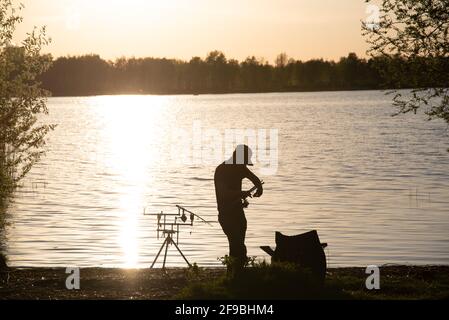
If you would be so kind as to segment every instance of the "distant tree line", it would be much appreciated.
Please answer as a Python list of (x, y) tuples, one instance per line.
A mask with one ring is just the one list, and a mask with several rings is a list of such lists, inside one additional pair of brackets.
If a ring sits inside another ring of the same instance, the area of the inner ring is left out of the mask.
[[(317, 59), (302, 61), (290, 59), (284, 52), (277, 57), (274, 65), (253, 56), (240, 62), (233, 59), (227, 59), (221, 51), (211, 51), (205, 59), (194, 57), (189, 61), (161, 58), (120, 58), (114, 61), (107, 61), (96, 55), (87, 55), (71, 57), (61, 57), (55, 60), (49, 70), (41, 76), (43, 88), (49, 90), (55, 96), (75, 96), (113, 94), (195, 94), (210, 93), (308, 91), (381, 89), (394, 74), (388, 74), (388, 67), (384, 63), (410, 66), (406, 71), (413, 75), (413, 63), (404, 63), (400, 57), (390, 60), (381, 57), (377, 58), (363, 59), (352, 53), (336, 62)], [(410, 82), (400, 83), (401, 87), (410, 88), (416, 85), (412, 77), (404, 77)]]

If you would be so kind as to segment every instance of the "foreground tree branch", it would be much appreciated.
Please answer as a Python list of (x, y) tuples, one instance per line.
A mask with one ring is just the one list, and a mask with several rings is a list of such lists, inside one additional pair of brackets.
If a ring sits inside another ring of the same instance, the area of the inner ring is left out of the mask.
[(49, 68), (52, 59), (51, 55), (41, 55), (41, 49), (50, 42), (45, 32), (45, 28), (32, 30), (20, 45), (14, 45), (12, 41), (16, 25), (23, 20), (18, 14), (23, 6), (15, 7), (10, 0), (0, 0), (0, 198), (12, 190), (19, 180), (23, 178), (44, 153), (45, 139), (48, 132), (54, 129), (54, 125), (40, 124), (37, 118), (42, 114), (47, 114), (46, 99), (49, 93), (41, 88), (38, 77)]
[(416, 112), (423, 108), (429, 119), (441, 119), (449, 123), (449, 38), (448, 34), (449, 24), (449, 0), (381, 0), (379, 22), (375, 24), (367, 22), (362, 22), (362, 31), (370, 46), (368, 54), (373, 57), (382, 57), (382, 63), (378, 64), (381, 73), (388, 73), (395, 76), (385, 77), (386, 81), (385, 86), (392, 88), (403, 88), (405, 83), (412, 83), (415, 89), (411, 90), (410, 94), (404, 95), (394, 90), (393, 104), (397, 109), (394, 115)]

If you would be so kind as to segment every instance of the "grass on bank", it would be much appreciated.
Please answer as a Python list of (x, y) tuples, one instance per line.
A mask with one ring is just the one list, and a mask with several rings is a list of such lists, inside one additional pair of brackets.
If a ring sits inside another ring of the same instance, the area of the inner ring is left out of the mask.
[(365, 287), (365, 268), (329, 268), (325, 285), (321, 288), (313, 286), (306, 273), (287, 266), (262, 266), (258, 265), (247, 269), (241, 277), (227, 278), (225, 268), (170, 268), (165, 270), (155, 269), (83, 268), (81, 272), (81, 290), (67, 290), (65, 284), (67, 277), (66, 268), (10, 268), (5, 272), (0, 271), (0, 299), (31, 299), (35, 300), (64, 299), (210, 299), (315, 299), (449, 299), (449, 266), (380, 266), (380, 290), (369, 291)]
[(259, 263), (245, 269), (241, 274), (234, 277), (224, 275), (214, 279), (195, 281), (195, 275), (201, 275), (201, 269), (193, 268), (189, 271), (191, 275), (191, 281), (173, 298), (190, 300), (203, 299), (209, 300), (220, 299), (337, 299), (449, 299), (449, 267), (433, 266), (418, 267), (408, 266), (387, 266), (381, 267), (381, 290), (366, 290), (365, 282), (367, 275), (362, 268), (346, 268), (332, 269), (328, 272), (325, 283), (321, 286), (313, 281), (312, 277), (306, 270), (302, 270), (291, 264), (275, 264)]
[(232, 276), (226, 274), (215, 279), (195, 281), (195, 275), (200, 275), (201, 269), (193, 267), (190, 271), (192, 280), (179, 294), (175, 296), (175, 299), (278, 299), (346, 299), (350, 297), (339, 289), (331, 285), (321, 285), (316, 282), (307, 270), (301, 270), (293, 264), (281, 263), (267, 264), (265, 261), (260, 263), (253, 263), (251, 267), (245, 268), (242, 272)]

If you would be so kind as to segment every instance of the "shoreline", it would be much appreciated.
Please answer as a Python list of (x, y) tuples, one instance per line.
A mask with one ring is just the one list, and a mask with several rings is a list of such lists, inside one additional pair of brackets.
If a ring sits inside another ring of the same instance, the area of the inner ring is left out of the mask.
[(285, 91), (240, 91), (218, 92), (175, 92), (171, 93), (157, 92), (152, 93), (146, 92), (130, 92), (108, 93), (102, 93), (79, 95), (64, 95), (52, 94), (46, 98), (77, 98), (90, 97), (113, 96), (182, 96), (205, 96), (226, 95), (230, 95), (273, 94), (298, 93), (325, 93), (352, 92), (375, 91), (379, 91), (385, 93), (391, 90), (400, 90), (404, 91), (416, 89), (414, 88), (372, 88), (350, 89), (344, 88), (346, 89), (335, 89), (333, 90), (329, 89), (321, 90)]
[[(225, 275), (227, 270), (223, 267), (199, 268), (198, 273), (186, 268), (168, 268), (165, 272), (161, 269), (130, 269), (108, 268), (80, 268), (80, 290), (68, 290), (65, 285), (68, 275), (65, 268), (10, 268), (6, 271), (0, 271), (0, 300), (90, 300), (95, 299), (132, 300), (173, 300), (188, 285), (213, 281)], [(357, 267), (329, 268), (327, 272), (326, 283), (340, 290), (346, 294), (347, 299), (449, 299), (449, 266), (435, 265), (423, 266), (387, 265), (380, 267), (380, 290), (367, 290), (365, 286), (366, 277), (365, 268)]]

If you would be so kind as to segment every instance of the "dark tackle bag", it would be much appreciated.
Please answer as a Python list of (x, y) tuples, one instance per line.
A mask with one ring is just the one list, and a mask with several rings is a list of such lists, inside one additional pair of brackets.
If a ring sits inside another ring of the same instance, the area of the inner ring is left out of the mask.
[(314, 230), (303, 234), (291, 236), (286, 236), (279, 232), (275, 233), (276, 248), (274, 251), (267, 247), (260, 247), (265, 251), (272, 256), (272, 262), (292, 262), (297, 264), (301, 267), (309, 269), (318, 282), (324, 282), (327, 266), (325, 253), (323, 248), (327, 246), (327, 244), (322, 244), (319, 239), (317, 231)]

